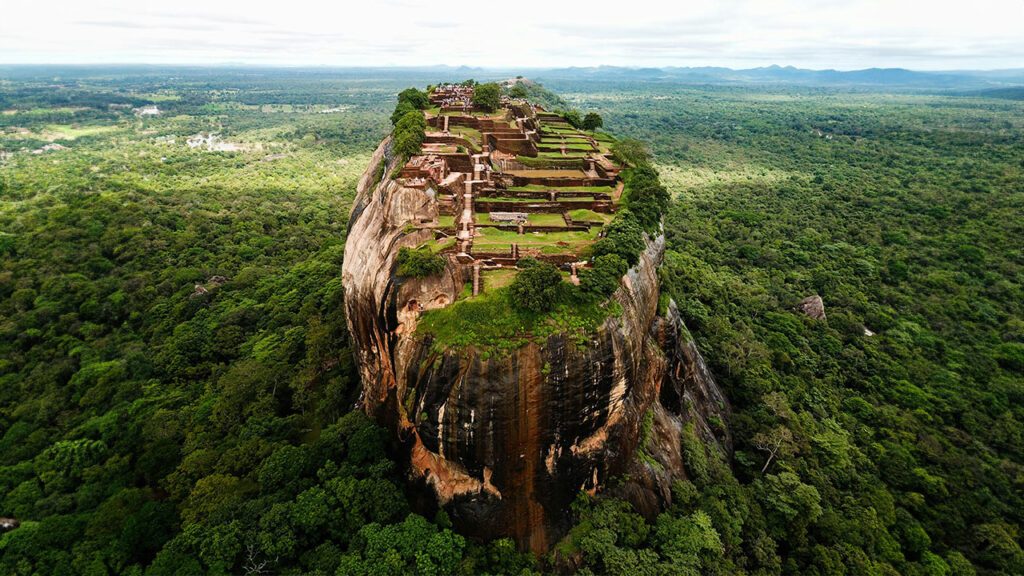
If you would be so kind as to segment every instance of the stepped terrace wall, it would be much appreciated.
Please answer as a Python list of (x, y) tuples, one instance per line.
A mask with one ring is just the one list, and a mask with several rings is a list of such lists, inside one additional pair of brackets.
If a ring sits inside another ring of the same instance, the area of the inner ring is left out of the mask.
[(507, 154), (518, 155), (536, 156), (538, 151), (533, 141), (517, 132), (514, 137), (507, 136), (503, 134), (499, 134), (487, 133), (488, 145), (492, 148)]
[(472, 174), (474, 170), (474, 163), (472, 157), (469, 153), (441, 153), (436, 155), (444, 159), (448, 164), (449, 172), (459, 172)]
[(511, 174), (511, 187), (535, 185), (554, 187), (565, 187), (588, 186), (594, 187), (607, 186), (615, 186), (616, 182), (615, 178), (596, 178), (588, 177), (578, 170), (564, 170), (566, 177), (551, 173), (557, 170), (534, 170), (544, 175), (533, 176), (517, 173)]
[[(525, 224), (521, 227), (523, 235), (535, 232), (566, 232), (571, 231), (588, 232), (590, 227), (584, 223), (578, 222), (579, 223), (569, 224), (559, 226), (553, 225), (541, 225)], [(484, 224), (477, 223), (474, 228), (494, 228), (506, 231), (516, 231), (520, 229), (519, 225), (482, 223)], [(604, 223), (596, 223), (600, 226)]]
[(492, 211), (501, 212), (548, 213), (566, 212), (571, 210), (588, 209), (595, 212), (610, 213), (615, 211), (614, 204), (609, 201), (561, 201), (536, 203), (494, 200), (473, 199), (473, 207), (475, 212), (488, 213)]
[(461, 146), (468, 150), (478, 148), (466, 138), (455, 135), (432, 132), (427, 132), (425, 143), (430, 144), (434, 143)]
[[(552, 264), (559, 267), (580, 262), (580, 258), (574, 254), (543, 254), (531, 249), (520, 247), (520, 257), (527, 253), (536, 260)], [(477, 261), (492, 261), (497, 264), (502, 264), (508, 266), (514, 266), (518, 260), (511, 256), (511, 249), (510, 251), (494, 252), (480, 252), (474, 251), (471, 256)]]
[(528, 191), (512, 190), (495, 188), (482, 190), (478, 195), (479, 198), (490, 198), (503, 197), (542, 200), (552, 201), (563, 200), (583, 199), (590, 200), (604, 200), (609, 201), (612, 199), (610, 194), (603, 192), (567, 191), (550, 190)]

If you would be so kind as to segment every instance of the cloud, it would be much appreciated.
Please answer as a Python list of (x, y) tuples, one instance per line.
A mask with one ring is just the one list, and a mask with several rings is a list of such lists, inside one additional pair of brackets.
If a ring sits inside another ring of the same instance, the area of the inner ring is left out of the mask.
[(77, 25), (110, 28), (143, 29), (149, 28), (152, 26), (145, 23), (134, 21), (124, 21), (126, 20), (116, 21), (111, 20), (103, 21), (92, 21), (87, 20), (74, 22)]
[(514, 68), (600, 65), (659, 66), (744, 66), (775, 63), (819, 68), (910, 67), (934, 69), (957, 67), (995, 68), (1020, 66), (1024, 52), (1024, 37), (1019, 28), (1024, 19), (1024, 3), (1020, 0), (931, 0), (926, 6), (915, 0), (721, 0), (714, 2), (641, 0), (605, 7), (593, 0), (517, 0), (512, 11), (490, 6), (429, 5), (411, 0), (324, 3), (317, 0), (291, 0), (286, 3), (267, 0), (176, 0), (173, 10), (127, 0), (93, 3), (76, 0), (51, 0), (47, 3), (11, 2), (0, 21), (0, 61), (42, 63), (89, 62), (149, 62), (214, 63), (228, 60), (253, 64), (426, 65), (441, 63)]

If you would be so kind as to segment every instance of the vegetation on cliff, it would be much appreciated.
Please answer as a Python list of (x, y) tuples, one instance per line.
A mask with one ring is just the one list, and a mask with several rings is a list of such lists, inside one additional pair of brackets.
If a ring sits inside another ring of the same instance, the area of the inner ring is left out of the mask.
[(392, 134), (392, 146), (395, 153), (402, 158), (407, 158), (420, 153), (426, 137), (426, 124), (423, 114), (418, 111), (411, 111), (402, 116), (398, 121)]
[[(618, 304), (591, 297), (579, 297), (580, 292), (560, 279), (560, 284), (543, 291), (556, 298), (535, 310), (516, 300), (510, 287), (497, 288), (472, 299), (461, 300), (443, 309), (425, 311), (421, 316), (417, 328), (418, 334), (431, 337), (433, 348), (439, 351), (470, 347), (474, 347), (485, 355), (505, 353), (520, 347), (532, 339), (541, 343), (554, 334), (565, 334), (573, 344), (584, 345), (607, 318), (621, 314), (621, 308)], [(618, 287), (618, 277), (614, 286)]]
[(427, 247), (416, 249), (401, 247), (396, 259), (398, 276), (410, 276), (421, 278), (438, 274), (444, 270), (446, 262), (442, 257), (436, 255)]
[(423, 110), (429, 107), (430, 103), (428, 94), (414, 87), (409, 87), (399, 93), (397, 97), (397, 103), (391, 117), (392, 124), (397, 126), (400, 120), (409, 113), (419, 110)]
[(520, 260), (520, 268), (509, 288), (513, 300), (517, 306), (536, 312), (545, 312), (551, 309), (555, 304), (564, 299), (563, 290), (569, 288), (564, 282), (557, 268), (551, 264), (533, 261), (524, 266)]

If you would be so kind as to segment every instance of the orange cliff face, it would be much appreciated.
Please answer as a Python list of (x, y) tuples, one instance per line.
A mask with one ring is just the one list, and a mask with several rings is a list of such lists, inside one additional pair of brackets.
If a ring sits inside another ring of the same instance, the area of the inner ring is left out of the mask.
[[(670, 482), (686, 476), (681, 457), (680, 432), (689, 421), (714, 450), (730, 451), (729, 429), (713, 431), (708, 421), (728, 422), (728, 407), (672, 306), (666, 317), (659, 316), (657, 273), (664, 249), (663, 238), (647, 238), (647, 249), (612, 296), (623, 312), (607, 317), (584, 344), (557, 333), (542, 341), (530, 339), (508, 353), (493, 354), (472, 346), (453, 348), (436, 347), (433, 336), (416, 332), (417, 321), (425, 311), (448, 306), (466, 294), (463, 288), (477, 276), (514, 268), (515, 253), (505, 258), (481, 247), (489, 239), (475, 228), (481, 221), (475, 198), (482, 194), (508, 195), (510, 185), (529, 187), (521, 178), (532, 177), (520, 163), (500, 164), (515, 155), (501, 153), (500, 146), (524, 147), (521, 136), (537, 126), (536, 116), (517, 122), (524, 130), (499, 139), (480, 132), (480, 153), (467, 141), (465, 158), (448, 162), (429, 176), (389, 160), (390, 140), (383, 141), (360, 182), (351, 217), (343, 270), (347, 317), (362, 378), (367, 412), (390, 431), (411, 480), (448, 512), (457, 530), (479, 538), (513, 537), (523, 549), (548, 552), (571, 526), (570, 504), (579, 492), (601, 493), (612, 476), (630, 479), (615, 486), (615, 494), (628, 499), (651, 518), (671, 502)], [(419, 279), (396, 275), (398, 249), (426, 244), (451, 245), (441, 252), (447, 263), (443, 273)], [(618, 171), (599, 170), (585, 158), (571, 178), (598, 179), (604, 190), (614, 190)], [(536, 255), (564, 265), (587, 265), (569, 244), (561, 255), (539, 250)], [(538, 207), (567, 213), (572, 206), (545, 191), (552, 204)], [(524, 237), (523, 223), (539, 212), (527, 212), (517, 225)], [(544, 183), (561, 176), (542, 169)], [(597, 207), (601, 197), (590, 195), (590, 209)], [(452, 122), (433, 118), (451, 131)], [(533, 146), (543, 144), (540, 138), (529, 136)], [(453, 225), (441, 224), (447, 212)]]

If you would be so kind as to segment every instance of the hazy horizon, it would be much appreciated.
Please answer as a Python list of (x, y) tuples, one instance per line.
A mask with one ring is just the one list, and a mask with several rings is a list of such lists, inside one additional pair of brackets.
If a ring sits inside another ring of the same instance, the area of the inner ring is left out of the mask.
[(198, 68), (292, 70), (427, 70), (440, 69), (509, 72), (517, 71), (525, 75), (531, 72), (574, 69), (581, 70), (608, 68), (629, 70), (662, 69), (698, 70), (715, 68), (739, 72), (762, 69), (792, 69), (813, 72), (855, 72), (869, 70), (900, 70), (933, 74), (954, 73), (980, 73), (1019, 72), (1024, 71), (1024, 66), (993, 68), (971, 68), (927, 69), (896, 66), (874, 66), (855, 68), (821, 67), (805, 67), (782, 63), (773, 63), (746, 67), (693, 64), (689, 65), (635, 66), (596, 63), (565, 66), (541, 66), (525, 67), (458, 64), (434, 64), (412, 65), (387, 64), (379, 65), (307, 64), (267, 64), (255, 62), (232, 61), (191, 63), (187, 62), (130, 62), (74, 62), (44, 63), (0, 61), (0, 67), (13, 68), (120, 68)]
[[(156, 9), (123, 0), (114, 0), (101, 6), (58, 0), (44, 5), (24, 3), (7, 7), (0, 25), (0, 58), (6, 64), (94, 65), (98, 64), (311, 66), (352, 67), (421, 67), (441, 65), (520, 69), (600, 66), (753, 68), (774, 64), (809, 69), (903, 68), (922, 71), (1015, 69), (1024, 66), (1024, 38), (1019, 25), (1024, 19), (1024, 3), (1007, 0), (980, 0), (970, 5), (945, 1), (923, 7), (908, 1), (861, 0), (805, 3), (793, 0), (750, 1), (734, 0), (712, 6), (684, 4), (665, 5), (649, 0), (631, 3), (627, 13), (618, 5), (597, 6), (594, 2), (543, 3), (536, 0), (519, 1), (513, 14), (494, 7), (439, 11), (407, 0), (387, 0), (373, 4), (329, 5), (303, 0), (290, 3), (286, 11), (277, 3), (229, 0), (215, 4), (186, 0), (169, 9)], [(528, 19), (514, 14), (534, 14)]]

